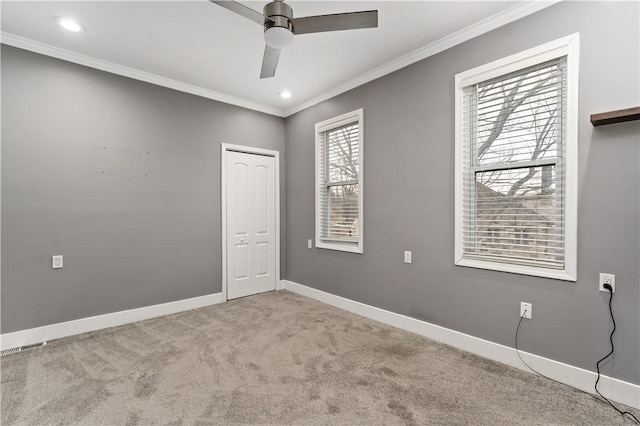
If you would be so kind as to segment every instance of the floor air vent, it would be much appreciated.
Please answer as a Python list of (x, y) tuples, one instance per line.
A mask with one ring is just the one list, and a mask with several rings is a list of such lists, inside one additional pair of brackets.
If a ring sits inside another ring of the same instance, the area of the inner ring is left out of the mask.
[(23, 351), (46, 345), (47, 344), (46, 340), (45, 342), (36, 343), (23, 346), (4, 350), (0, 351), (0, 356), (4, 355)]

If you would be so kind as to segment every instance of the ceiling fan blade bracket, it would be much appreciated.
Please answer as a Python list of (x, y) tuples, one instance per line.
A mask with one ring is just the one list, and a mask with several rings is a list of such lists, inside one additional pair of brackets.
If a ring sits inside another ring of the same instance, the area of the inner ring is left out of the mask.
[(265, 20), (264, 27), (265, 31), (273, 27), (280, 27), (285, 28), (292, 32), (293, 32), (293, 27), (291, 22), (289, 18), (281, 16), (271, 16), (269, 21)]

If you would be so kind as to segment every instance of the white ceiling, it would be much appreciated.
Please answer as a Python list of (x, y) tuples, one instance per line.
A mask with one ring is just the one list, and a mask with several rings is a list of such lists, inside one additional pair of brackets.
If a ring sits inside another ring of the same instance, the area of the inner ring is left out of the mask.
[[(3, 1), (1, 10), (2, 42), (208, 97), (278, 115), (285, 116), (321, 100), (391, 71), (454, 44), (540, 9), (540, 3), (503, 1), (289, 1), (295, 17), (375, 9), (379, 11), (379, 28), (301, 35), (297, 36), (293, 45), (282, 51), (275, 78), (261, 80), (259, 76), (264, 46), (261, 26), (206, 0), (194, 1), (77, 1), (63, 2)], [(82, 23), (88, 30), (78, 34), (68, 33), (56, 25), (55, 17), (71, 17)], [(267, 2), (241, 2), (259, 12)], [(284, 89), (292, 92), (293, 98), (283, 99), (277, 95)]]

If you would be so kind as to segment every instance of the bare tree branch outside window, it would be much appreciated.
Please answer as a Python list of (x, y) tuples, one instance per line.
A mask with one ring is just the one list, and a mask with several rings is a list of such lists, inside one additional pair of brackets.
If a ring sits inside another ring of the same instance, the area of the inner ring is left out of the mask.
[(327, 144), (327, 166), (326, 188), (328, 200), (328, 238), (352, 241), (357, 241), (359, 234), (358, 214), (359, 198), (359, 146), (358, 141), (360, 132), (358, 124), (352, 124), (347, 126), (332, 130), (325, 133)]

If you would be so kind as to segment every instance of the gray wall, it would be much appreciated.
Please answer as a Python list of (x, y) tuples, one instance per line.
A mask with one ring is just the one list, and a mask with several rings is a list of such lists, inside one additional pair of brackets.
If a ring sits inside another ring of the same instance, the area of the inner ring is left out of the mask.
[[(287, 279), (295, 282), (512, 347), (521, 300), (533, 303), (533, 318), (521, 327), (521, 346), (526, 351), (593, 371), (597, 360), (608, 352), (608, 334), (611, 328), (607, 305), (608, 295), (597, 291), (598, 272), (616, 273), (617, 292), (613, 303), (618, 325), (615, 359), (604, 367), (604, 373), (636, 384), (640, 383), (640, 268), (640, 126), (639, 122), (592, 128), (589, 114), (640, 105), (638, 73), (640, 69), (639, 2), (584, 3), (566, 1), (291, 116), (286, 121), (287, 183)], [(578, 279), (575, 283), (454, 266), (454, 74), (538, 45), (579, 31), (581, 38), (579, 128), (579, 234)], [(306, 248), (306, 241), (314, 236), (314, 123), (362, 107), (365, 115), (364, 255)], [(413, 265), (403, 264), (402, 250), (413, 250)]]
[[(220, 292), (221, 284), (220, 142), (233, 143), (279, 150), (284, 161), (284, 119), (239, 108), (46, 57), (2, 45), (2, 333)], [(64, 269), (52, 270), (50, 258), (55, 254), (64, 254)], [(285, 205), (283, 160), (282, 163), (282, 212)], [(285, 254), (285, 225), (282, 221), (282, 247)]]

